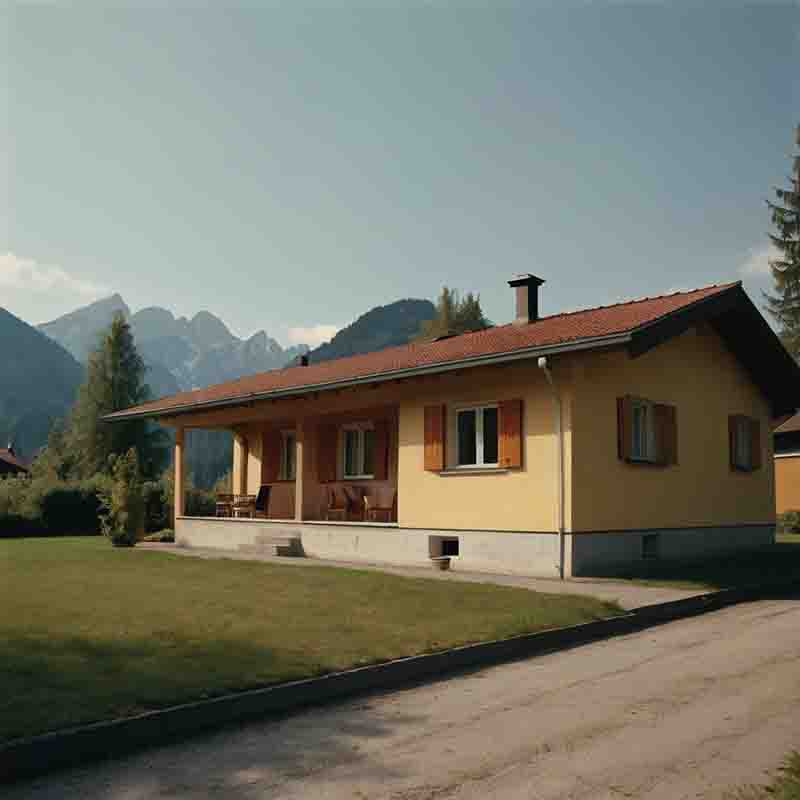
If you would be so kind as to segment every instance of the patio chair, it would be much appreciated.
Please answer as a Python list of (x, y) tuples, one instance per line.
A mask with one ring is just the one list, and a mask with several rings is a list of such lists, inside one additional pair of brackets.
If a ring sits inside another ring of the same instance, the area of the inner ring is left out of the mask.
[(233, 505), (233, 517), (249, 517), (251, 518), (255, 516), (255, 507), (256, 495), (235, 495)]
[(271, 485), (262, 485), (255, 500), (255, 517), (267, 518), (269, 514), (269, 505), (272, 487)]
[(347, 517), (347, 505), (346, 498), (342, 497), (340, 498), (337, 492), (334, 488), (328, 488), (327, 493), (327, 499), (326, 520), (334, 520), (339, 519), (344, 521)]
[(395, 519), (396, 496), (396, 489), (381, 488), (376, 491), (374, 497), (368, 494), (364, 496), (365, 514), (366, 521), (380, 521), (391, 522)]
[(233, 512), (234, 494), (227, 494), (221, 493), (216, 495), (215, 514), (218, 517), (229, 517), (233, 516)]
[(347, 505), (347, 515), (349, 519), (356, 521), (363, 521), (365, 514), (365, 506), (364, 501), (365, 493), (363, 488), (354, 486), (345, 486), (344, 489)]

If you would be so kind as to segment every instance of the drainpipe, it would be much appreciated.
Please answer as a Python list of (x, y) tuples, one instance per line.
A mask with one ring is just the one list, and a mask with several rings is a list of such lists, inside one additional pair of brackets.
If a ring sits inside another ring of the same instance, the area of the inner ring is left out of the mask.
[(561, 398), (556, 386), (549, 366), (547, 357), (538, 357), (538, 367), (543, 371), (552, 390), (554, 413), (555, 430), (557, 439), (557, 479), (559, 554), (559, 576), (563, 580), (565, 576), (565, 521), (564, 501), (565, 495), (564, 457), (562, 415), (562, 407)]

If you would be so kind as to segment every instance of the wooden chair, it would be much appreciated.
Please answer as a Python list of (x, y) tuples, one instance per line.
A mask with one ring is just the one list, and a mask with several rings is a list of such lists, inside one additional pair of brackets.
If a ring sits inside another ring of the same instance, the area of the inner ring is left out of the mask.
[(364, 502), (365, 494), (364, 489), (360, 487), (350, 486), (345, 486), (344, 489), (347, 505), (347, 515), (349, 519), (356, 521), (363, 521), (365, 517), (365, 506)]
[(365, 513), (365, 517), (367, 521), (380, 521), (391, 522), (394, 520), (396, 512), (396, 489), (381, 488), (377, 490), (374, 496), (364, 495)]
[(255, 516), (255, 507), (256, 495), (235, 495), (233, 505), (233, 517), (249, 517), (251, 518)]
[(333, 520), (339, 519), (343, 521), (347, 519), (348, 508), (345, 496), (340, 498), (337, 492), (334, 488), (330, 487), (327, 490), (327, 499), (326, 520)]
[(263, 518), (267, 518), (269, 514), (269, 505), (272, 487), (271, 485), (262, 485), (255, 500), (254, 512), (256, 517)]
[(234, 495), (221, 493), (216, 495), (216, 508), (215, 513), (217, 517), (229, 517), (233, 516)]

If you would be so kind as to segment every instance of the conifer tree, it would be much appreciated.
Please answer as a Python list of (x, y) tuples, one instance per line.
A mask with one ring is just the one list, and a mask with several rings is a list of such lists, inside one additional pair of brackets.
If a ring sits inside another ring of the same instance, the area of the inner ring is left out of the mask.
[(766, 297), (768, 310), (778, 323), (781, 337), (789, 350), (796, 358), (800, 358), (800, 124), (795, 131), (795, 144), (799, 150), (792, 157), (792, 174), (789, 178), (790, 189), (774, 188), (776, 202), (767, 201), (774, 230), (769, 236), (779, 255), (770, 261), (775, 292)]
[(148, 401), (151, 392), (144, 381), (146, 367), (136, 348), (130, 327), (121, 315), (117, 315), (95, 351), (89, 357), (86, 380), (80, 389), (77, 401), (72, 411), (68, 430), (64, 434), (64, 450), (74, 458), (74, 477), (88, 477), (97, 473), (107, 473), (111, 468), (111, 456), (119, 456), (135, 448), (142, 473), (146, 478), (157, 475), (164, 462), (166, 454), (164, 447), (165, 435), (145, 420), (128, 420), (112, 423), (103, 421), (104, 415)]
[(433, 319), (423, 323), (418, 340), (428, 340), (480, 330), (489, 327), (491, 323), (486, 319), (481, 308), (479, 295), (469, 292), (462, 298), (458, 291), (445, 286), (442, 290), (436, 305), (436, 315)]

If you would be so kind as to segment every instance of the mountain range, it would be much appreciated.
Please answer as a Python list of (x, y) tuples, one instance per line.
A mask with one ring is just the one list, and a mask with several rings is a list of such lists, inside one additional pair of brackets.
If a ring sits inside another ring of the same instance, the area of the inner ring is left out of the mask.
[(283, 348), (263, 330), (246, 339), (237, 338), (220, 319), (207, 311), (200, 311), (190, 319), (175, 316), (168, 310), (154, 305), (133, 313), (119, 294), (115, 294), (38, 326), (39, 330), (60, 344), (82, 363), (86, 361), (90, 352), (96, 348), (101, 334), (110, 324), (116, 314), (121, 314), (130, 323), (136, 344), (148, 368), (147, 381), (155, 397), (226, 381), (246, 375), (282, 367), (310, 349), (305, 345)]
[[(146, 378), (154, 397), (218, 383), (296, 363), (305, 353), (313, 363), (406, 344), (435, 313), (435, 307), (429, 300), (405, 299), (369, 310), (314, 351), (303, 345), (284, 348), (262, 330), (245, 340), (235, 336), (221, 319), (204, 310), (190, 318), (174, 316), (169, 310), (154, 306), (133, 313), (118, 293), (35, 327), (0, 308), (0, 343), (13, 355), (0, 384), (0, 446), (13, 437), (18, 450), (30, 459), (45, 442), (53, 420), (64, 415), (72, 404), (85, 372), (85, 363), (117, 312), (130, 322), (136, 345), (148, 368)], [(226, 433), (195, 431), (188, 448), (198, 485), (209, 485), (223, 470), (230, 451)], [(198, 458), (192, 459), (192, 450), (198, 450)]]

